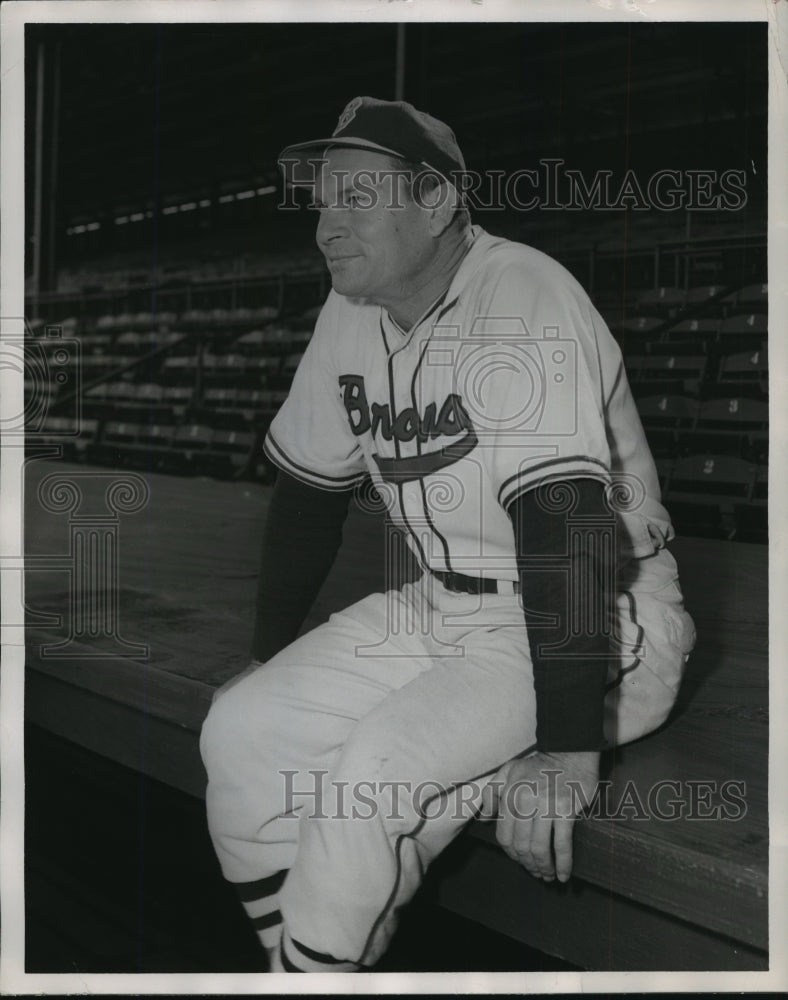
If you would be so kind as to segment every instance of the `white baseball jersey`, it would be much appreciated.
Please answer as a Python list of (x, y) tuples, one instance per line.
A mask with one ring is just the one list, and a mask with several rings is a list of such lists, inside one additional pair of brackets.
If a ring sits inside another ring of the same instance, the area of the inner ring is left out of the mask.
[(303, 482), (329, 490), (348, 489), (369, 474), (424, 568), (516, 581), (517, 577), (513, 528), (505, 508), (521, 493), (547, 481), (591, 477), (610, 485), (612, 493), (627, 493), (631, 502), (621, 517), (623, 553), (642, 557), (654, 550), (654, 541), (672, 537), (669, 517), (661, 505), (657, 475), (627, 381), (619, 347), (581, 287), (561, 265), (534, 248), (492, 236), (475, 226), (472, 244), (447, 291), (408, 332), (401, 330), (383, 307), (330, 292), (287, 398), (270, 426), (264, 451), (275, 464)]

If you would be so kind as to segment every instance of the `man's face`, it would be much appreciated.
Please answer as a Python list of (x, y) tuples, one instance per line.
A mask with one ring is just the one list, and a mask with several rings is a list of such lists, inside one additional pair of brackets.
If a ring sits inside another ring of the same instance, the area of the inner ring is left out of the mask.
[(315, 200), (320, 212), (316, 241), (328, 264), (334, 290), (342, 295), (363, 298), (388, 306), (407, 300), (417, 287), (426, 267), (435, 251), (435, 242), (429, 232), (428, 213), (413, 202), (405, 179), (393, 177), (394, 163), (384, 155), (364, 150), (335, 148), (329, 150), (315, 189)]

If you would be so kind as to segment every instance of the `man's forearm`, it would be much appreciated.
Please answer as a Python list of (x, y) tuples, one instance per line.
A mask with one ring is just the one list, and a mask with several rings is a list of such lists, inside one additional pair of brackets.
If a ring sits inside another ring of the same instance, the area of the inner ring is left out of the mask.
[(351, 491), (331, 492), (307, 485), (280, 470), (275, 484), (263, 536), (256, 604), (255, 625), (251, 654), (255, 660), (266, 661), (295, 639), (334, 561), (342, 539), (342, 527), (347, 514)]
[[(567, 511), (557, 509), (544, 491), (531, 490), (517, 498), (508, 508), (515, 532), (520, 583), (533, 668), (537, 708), (537, 747), (544, 751), (598, 751), (604, 747), (603, 725), (604, 699), (610, 654), (607, 604), (612, 597), (615, 551), (614, 536), (615, 522), (605, 502), (603, 484), (593, 479), (577, 479), (567, 483), (553, 484), (553, 488), (570, 489), (576, 500), (571, 513), (583, 530), (573, 532), (570, 546)], [(533, 557), (542, 557), (548, 565), (536, 565)]]

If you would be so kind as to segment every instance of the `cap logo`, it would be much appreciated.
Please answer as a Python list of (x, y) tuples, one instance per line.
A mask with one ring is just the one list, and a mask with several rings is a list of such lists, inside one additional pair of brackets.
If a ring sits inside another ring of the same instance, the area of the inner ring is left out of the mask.
[(362, 104), (362, 97), (356, 97), (349, 102), (341, 114), (333, 134), (334, 135), (343, 130), (352, 122), (358, 109)]

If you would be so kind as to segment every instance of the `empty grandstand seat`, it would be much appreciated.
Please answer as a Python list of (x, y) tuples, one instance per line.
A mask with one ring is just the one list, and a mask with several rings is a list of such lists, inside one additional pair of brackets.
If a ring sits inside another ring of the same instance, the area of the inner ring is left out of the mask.
[(176, 429), (173, 438), (173, 447), (187, 456), (194, 452), (207, 450), (210, 446), (212, 435), (212, 428), (205, 423), (193, 422), (184, 424)]
[(686, 305), (688, 309), (693, 309), (701, 308), (708, 305), (721, 298), (726, 291), (726, 287), (718, 284), (710, 284), (708, 285), (700, 285), (689, 288), (686, 295)]
[(136, 401), (141, 403), (150, 402), (160, 402), (164, 399), (165, 387), (156, 383), (142, 383), (137, 386), (136, 397)]
[(259, 384), (265, 384), (269, 376), (276, 374), (280, 368), (280, 359), (267, 355), (246, 357), (245, 371), (246, 375), (254, 377)]
[(309, 329), (294, 330), (290, 331), (289, 335), (286, 340), (286, 348), (288, 352), (293, 353), (300, 350), (302, 353), (310, 341), (314, 330), (310, 327)]
[(707, 454), (676, 459), (669, 477), (665, 497), (665, 502), (678, 532), (714, 537), (733, 538), (736, 532), (736, 513), (739, 507), (749, 505), (755, 479), (755, 467), (742, 459), (731, 456)]
[(689, 318), (672, 325), (666, 330), (664, 335), (666, 340), (675, 341), (686, 339), (696, 340), (701, 339), (715, 339), (718, 333), (720, 320), (715, 318)]
[(711, 341), (706, 339), (696, 339), (689, 337), (677, 337), (673, 339), (653, 341), (646, 345), (646, 353), (652, 355), (659, 355), (666, 356), (675, 355), (700, 356), (708, 353)]
[(692, 445), (695, 450), (743, 457), (747, 454), (750, 441), (749, 435), (754, 432), (763, 434), (768, 431), (768, 404), (761, 401), (745, 397), (726, 397), (710, 399), (701, 403), (692, 437)]
[(208, 388), (203, 395), (203, 400), (205, 407), (213, 409), (231, 409), (235, 408), (237, 404), (238, 390), (234, 388)]
[(73, 456), (80, 460), (90, 460), (93, 456), (94, 452), (94, 448), (98, 438), (99, 428), (99, 420), (95, 418), (87, 417), (83, 414), (79, 421), (79, 433), (73, 440), (72, 452)]
[(636, 403), (653, 455), (661, 457), (669, 457), (677, 454), (680, 444), (680, 436), (694, 427), (700, 405), (698, 400), (686, 396), (656, 395), (637, 399)]
[(107, 353), (110, 349), (114, 339), (113, 335), (108, 333), (93, 333), (89, 334), (84, 334), (79, 337), (80, 343), (82, 347), (83, 357), (88, 353), (97, 353), (95, 354)]
[(304, 351), (287, 354), (282, 361), (281, 374), (284, 378), (292, 379), (299, 364), (303, 357)]
[(197, 359), (195, 355), (178, 355), (165, 357), (160, 376), (169, 385), (187, 382), (193, 382), (197, 366)]
[(269, 322), (276, 319), (279, 314), (279, 310), (277, 307), (270, 305), (264, 305), (252, 310), (253, 319), (257, 322)]
[[(631, 382), (638, 383), (645, 389), (650, 382), (672, 382), (681, 384), (685, 392), (696, 391), (706, 372), (707, 360), (706, 355), (684, 355), (673, 353), (664, 355), (658, 354), (647, 354), (624, 359)], [(672, 394), (658, 390), (652, 394)]]
[(158, 456), (162, 456), (171, 451), (174, 432), (174, 426), (169, 423), (147, 423), (140, 428), (137, 442), (140, 449), (154, 460), (151, 464), (157, 464), (156, 460)]
[(217, 466), (222, 462), (230, 469), (236, 472), (240, 472), (249, 464), (256, 441), (256, 436), (254, 432), (246, 430), (224, 429), (214, 429), (210, 445), (212, 456)]
[(660, 485), (663, 495), (665, 493), (670, 474), (674, 464), (674, 458), (665, 456), (654, 456), (655, 465)]
[(762, 467), (757, 469), (750, 503), (736, 507), (736, 540), (764, 544), (768, 544), (768, 467)]
[(736, 299), (736, 303), (737, 307), (742, 307), (742, 311), (766, 312), (768, 307), (768, 287), (767, 283), (759, 283), (746, 286), (737, 292)]
[(720, 361), (718, 376), (718, 382), (722, 385), (729, 383), (733, 384), (757, 386), (765, 395), (768, 391), (768, 349), (759, 347), (754, 350), (739, 352), (723, 356)]
[(192, 401), (194, 393), (193, 386), (164, 386), (163, 401), (167, 403), (174, 408), (183, 407), (190, 405)]
[(742, 350), (748, 347), (755, 348), (761, 346), (766, 343), (768, 336), (768, 319), (765, 313), (752, 312), (747, 314), (738, 313), (721, 321), (719, 329), (718, 338), (723, 348), (739, 346)]
[(748, 433), (747, 438), (746, 456), (748, 460), (755, 463), (760, 466), (764, 466), (768, 464), (769, 458), (769, 434), (768, 430), (760, 431), (755, 430)]
[(234, 348), (246, 355), (253, 355), (261, 350), (266, 342), (266, 332), (261, 329), (255, 329), (238, 338), (234, 343)]
[(661, 287), (643, 293), (638, 297), (637, 304), (638, 308), (651, 313), (656, 313), (662, 316), (674, 316), (684, 307), (686, 300), (686, 292), (682, 289), (674, 287)]
[(239, 353), (232, 353), (215, 357), (214, 369), (216, 374), (225, 377), (232, 377), (243, 374), (249, 360)]
[(142, 424), (111, 420), (105, 423), (100, 438), (98, 448), (100, 457), (107, 461), (124, 463), (129, 460), (130, 453), (135, 450), (140, 432), (143, 428)]
[(186, 311), (181, 315), (181, 321), (185, 326), (194, 327), (208, 326), (212, 320), (210, 314), (207, 310), (194, 308)]
[(623, 353), (640, 353), (647, 349), (650, 342), (659, 339), (660, 333), (664, 326), (664, 320), (658, 317), (650, 316), (633, 316), (625, 318), (609, 327), (621, 345)]

